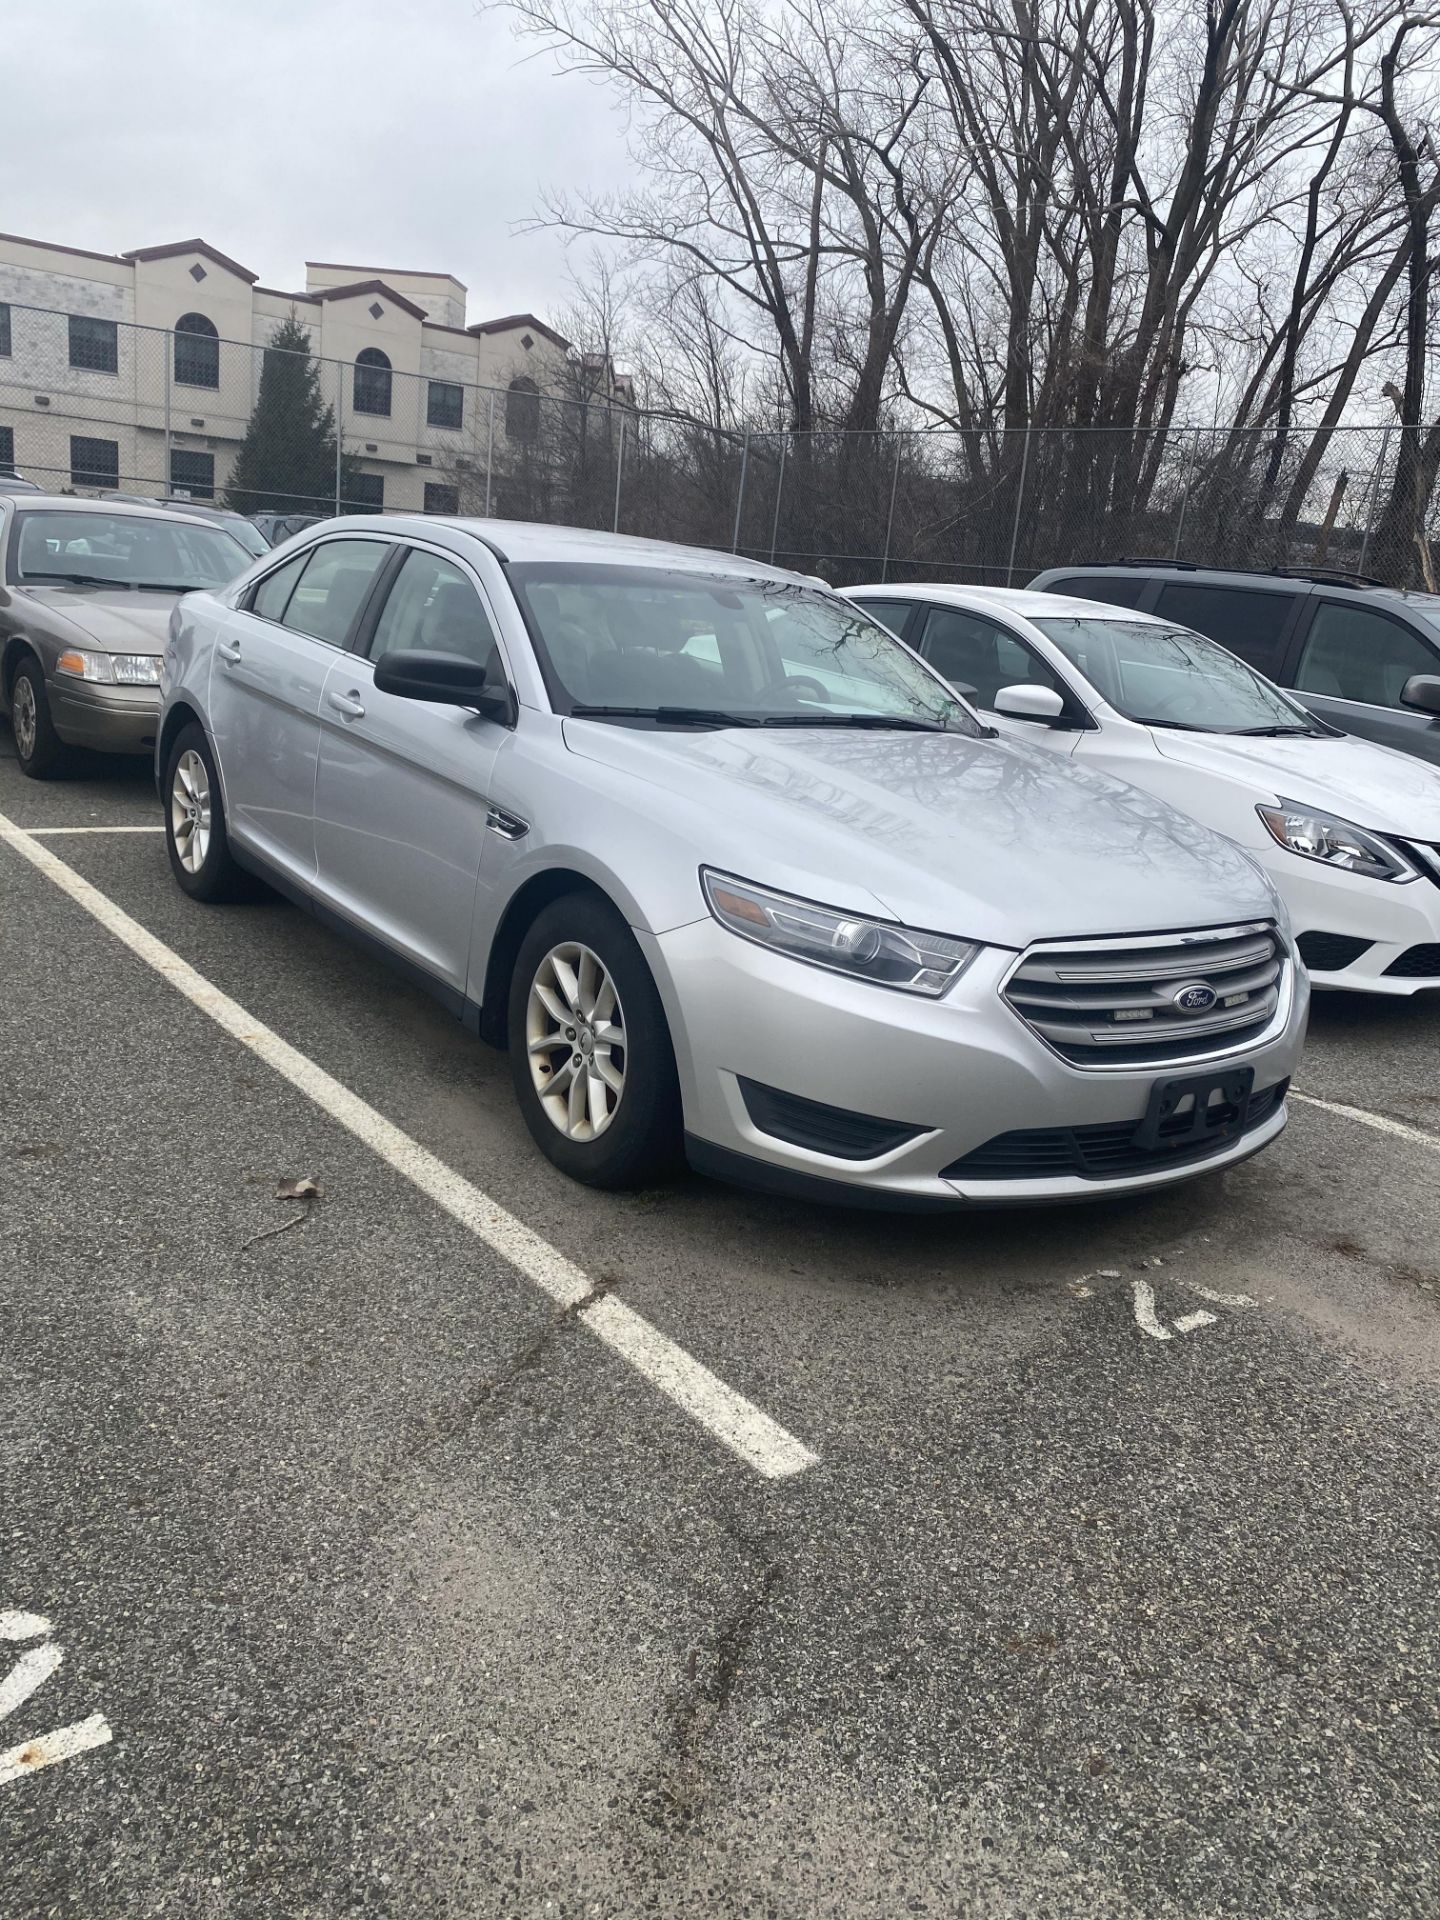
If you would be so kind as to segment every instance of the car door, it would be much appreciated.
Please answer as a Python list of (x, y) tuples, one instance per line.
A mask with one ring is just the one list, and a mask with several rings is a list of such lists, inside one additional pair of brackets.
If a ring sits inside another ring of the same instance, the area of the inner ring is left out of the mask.
[[(1069, 685), (1020, 635), (982, 613), (954, 606), (930, 605), (916, 643), (923, 657), (979, 710), (1002, 735), (1027, 739), (1067, 755), (1074, 752), (1082, 709)], [(1044, 686), (1057, 692), (1066, 703), (1065, 726), (996, 713), (993, 702), (1001, 688), (1016, 685)]]
[(457, 654), (495, 664), (497, 683), (505, 676), (492, 617), (477, 579), (450, 553), (409, 544), (371, 609), (353, 650), (332, 663), (322, 695), (315, 811), (318, 898), (404, 959), (459, 993), (464, 989), (477, 887), (487, 841), (488, 794), (497, 756), (509, 736), (505, 726), (461, 706), (415, 701), (375, 689), (374, 662), (389, 652), (411, 649)]
[(319, 744), (319, 710), (323, 681), (344, 644), (392, 547), (376, 539), (332, 538), (305, 548), (249, 588), (241, 606), (227, 610), (216, 633), (209, 688), (210, 723), (224, 782), (228, 829), (240, 846), (252, 850), (281, 874), (309, 885), (315, 874), (313, 803)]
[(1440, 647), (1407, 621), (1350, 601), (1318, 596), (1302, 640), (1292, 682), (1296, 694), (1321, 717), (1348, 731), (1440, 764), (1440, 718), (1402, 705), (1399, 697), (1407, 680), (1415, 675), (1440, 675)]

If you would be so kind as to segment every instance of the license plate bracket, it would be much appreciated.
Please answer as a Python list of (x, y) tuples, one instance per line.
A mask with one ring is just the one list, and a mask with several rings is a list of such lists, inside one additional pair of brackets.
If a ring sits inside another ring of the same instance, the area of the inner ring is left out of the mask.
[(1203, 1144), (1221, 1145), (1238, 1137), (1243, 1132), (1254, 1081), (1253, 1065), (1156, 1081), (1152, 1087), (1148, 1105), (1134, 1137), (1134, 1146), (1152, 1152), (1164, 1148), (1181, 1152)]

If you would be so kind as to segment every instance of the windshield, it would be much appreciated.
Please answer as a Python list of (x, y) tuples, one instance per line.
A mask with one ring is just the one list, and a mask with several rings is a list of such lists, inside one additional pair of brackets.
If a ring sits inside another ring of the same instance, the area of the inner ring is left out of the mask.
[(1100, 617), (1040, 617), (1033, 623), (1067, 656), (1112, 707), (1133, 721), (1189, 730), (1234, 733), (1320, 733), (1312, 716), (1286, 698), (1278, 689), (1217, 643), (1188, 629), (1149, 622)]
[(180, 591), (224, 586), (250, 564), (253, 557), (229, 532), (201, 522), (95, 511), (21, 512), (12, 546), (10, 574), (13, 583), (62, 584), (67, 581)]
[(988, 731), (950, 690), (858, 608), (802, 584), (645, 568), (534, 564), (511, 567), (510, 577), (524, 608), (557, 711), (668, 725), (824, 725), (948, 728), (979, 737)]

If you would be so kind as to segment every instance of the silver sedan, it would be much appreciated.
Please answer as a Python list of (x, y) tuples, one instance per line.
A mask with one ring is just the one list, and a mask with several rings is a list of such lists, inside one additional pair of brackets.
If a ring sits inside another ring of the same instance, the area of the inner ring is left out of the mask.
[(1276, 893), (1249, 855), (1148, 795), (991, 731), (919, 658), (857, 608), (811, 582), (728, 555), (516, 523), (389, 517), (328, 522), (257, 564), (229, 589), (188, 597), (173, 617), (156, 762), (174, 877), (192, 898), (220, 900), (259, 876), (420, 980), (481, 1036), (509, 1049), (517, 1101), (540, 1148), (569, 1175), (602, 1187), (649, 1183), (684, 1154), (701, 1170), (801, 1196), (911, 1208), (1072, 1198), (1152, 1188), (1232, 1164), (1276, 1138), (1305, 1025), (1309, 992)]

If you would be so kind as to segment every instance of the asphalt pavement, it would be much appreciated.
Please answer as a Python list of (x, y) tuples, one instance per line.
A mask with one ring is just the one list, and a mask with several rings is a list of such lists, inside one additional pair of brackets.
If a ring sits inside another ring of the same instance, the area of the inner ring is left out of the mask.
[[(1440, 1002), (1319, 1001), (1290, 1128), (1268, 1153), (1164, 1198), (1042, 1211), (913, 1218), (827, 1212), (690, 1179), (621, 1198), (577, 1189), (537, 1157), (512, 1105), (506, 1065), (417, 992), (279, 900), (202, 909), (171, 883), (146, 769), (120, 765), (47, 786), (23, 780), (0, 736), (0, 812), (199, 976), (585, 1277), (815, 1458), (767, 1478), (707, 1418), (543, 1289), (486, 1225), (467, 1221), (172, 982), (0, 833), (0, 1914), (7, 1920), (331, 1920), (331, 1916), (729, 1916), (1109, 1920), (1436, 1913), (1437, 1380), (1440, 1376)], [(304, 1177), (320, 1195), (281, 1200), (278, 1185)]]

